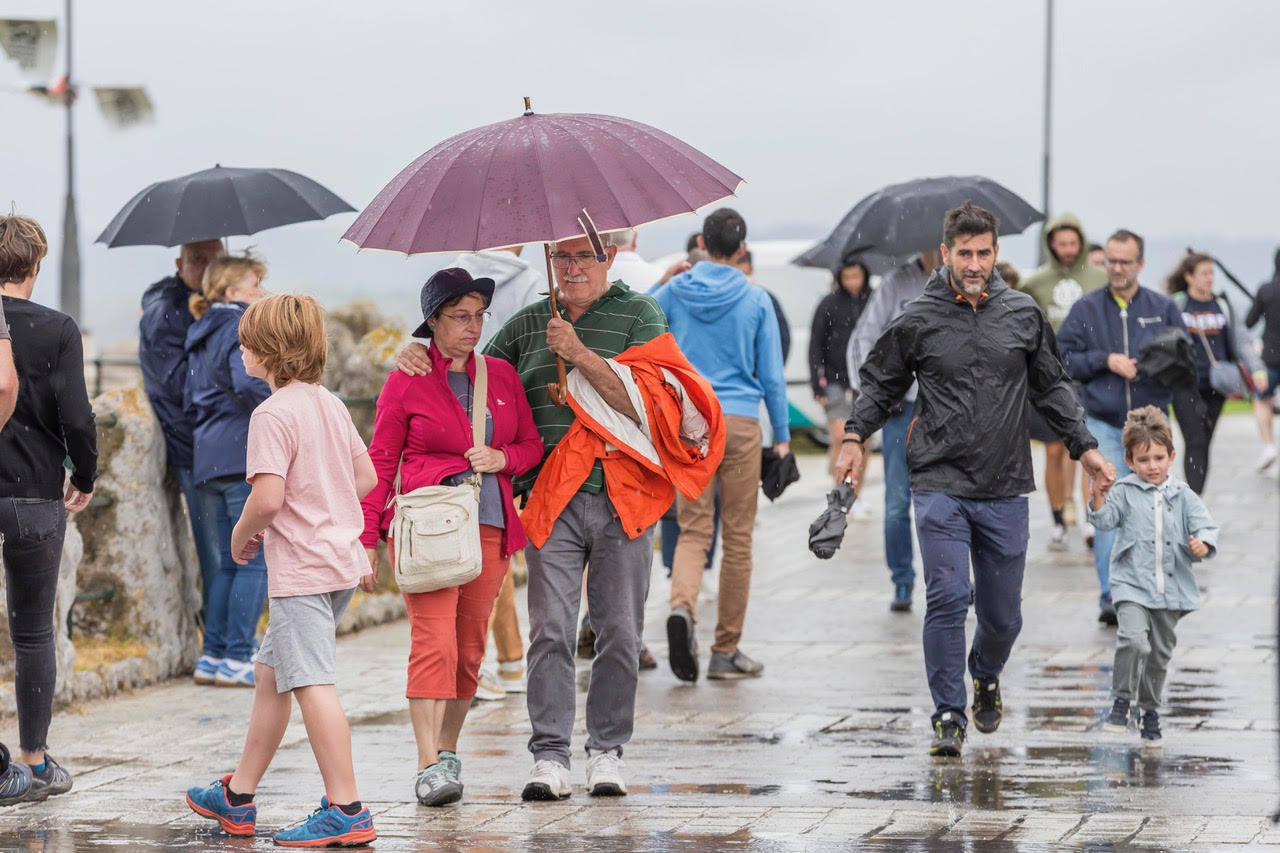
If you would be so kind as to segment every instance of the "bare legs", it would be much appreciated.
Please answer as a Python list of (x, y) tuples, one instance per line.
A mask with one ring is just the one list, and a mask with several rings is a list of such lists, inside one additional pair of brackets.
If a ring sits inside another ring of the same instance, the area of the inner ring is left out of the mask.
[(230, 789), (240, 794), (253, 794), (281, 743), (290, 718), (292, 697), (297, 697), (310, 743), (325, 785), (326, 793), (332, 803), (347, 804), (358, 800), (353, 765), (349, 727), (335, 687), (331, 685), (315, 685), (297, 688), (291, 693), (278, 693), (273, 667), (258, 662), (255, 668), (255, 694), (249, 727), (241, 759), (230, 781)]
[(1045, 443), (1045, 486), (1051, 510), (1056, 512), (1063, 510), (1072, 499), (1074, 490), (1074, 464), (1064, 443), (1059, 441)]
[(456, 752), (458, 739), (471, 702), (470, 698), (462, 699), (432, 699), (410, 698), (410, 716), (418, 751), (418, 768), (422, 770), (438, 762), (438, 751), (443, 750)]

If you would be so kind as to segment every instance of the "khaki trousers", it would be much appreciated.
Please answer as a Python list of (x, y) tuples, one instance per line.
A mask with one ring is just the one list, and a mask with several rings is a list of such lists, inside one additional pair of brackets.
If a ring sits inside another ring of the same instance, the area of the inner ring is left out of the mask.
[(714, 529), (714, 482), (720, 483), (723, 554), (720, 572), (717, 623), (712, 651), (730, 653), (737, 649), (746, 613), (751, 579), (753, 538), (761, 471), (761, 428), (758, 419), (727, 414), (725, 455), (713, 481), (696, 500), (690, 501), (678, 495), (677, 506), (680, 533), (673, 561), (670, 600), (671, 608), (686, 607), (694, 617), (705, 564)]
[[(489, 629), (493, 636), (497, 652), (497, 660), (503, 663), (524, 660), (524, 651), (516, 606), (514, 579), (512, 572), (507, 572), (489, 619)], [(521, 554), (512, 555), (512, 561), (523, 559)]]

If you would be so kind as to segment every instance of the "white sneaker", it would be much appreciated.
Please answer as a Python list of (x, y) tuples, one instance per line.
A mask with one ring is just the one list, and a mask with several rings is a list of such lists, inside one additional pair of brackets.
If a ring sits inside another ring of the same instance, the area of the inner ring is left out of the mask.
[(507, 693), (496, 675), (488, 664), (483, 664), (480, 669), (475, 699), (482, 701), (498, 701), (506, 698)]
[(554, 801), (568, 798), (571, 793), (568, 768), (556, 761), (543, 759), (535, 761), (533, 768), (522, 792), (522, 801)]
[(622, 774), (622, 761), (619, 753), (612, 751), (597, 752), (593, 754), (589, 752), (589, 757), (587, 769), (587, 789), (590, 796), (625, 796), (627, 791)]
[(497, 677), (496, 682), (503, 688), (506, 693), (527, 693), (527, 682), (525, 669), (523, 661), (513, 661), (503, 662), (498, 663)]
[(1065, 526), (1060, 524), (1055, 524), (1050, 534), (1048, 545), (1049, 550), (1056, 551), (1063, 551), (1067, 549), (1067, 531)]
[(862, 521), (870, 519), (871, 513), (866, 501), (858, 497), (849, 509), (848, 517), (856, 521)]
[(1276, 445), (1272, 444), (1265, 444), (1258, 459), (1257, 466), (1258, 471), (1264, 472), (1275, 463), (1278, 457)]

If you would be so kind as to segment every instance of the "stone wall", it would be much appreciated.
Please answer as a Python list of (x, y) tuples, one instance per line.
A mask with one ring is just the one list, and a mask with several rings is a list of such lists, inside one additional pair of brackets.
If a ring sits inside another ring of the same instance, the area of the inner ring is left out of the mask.
[[(57, 702), (80, 702), (190, 673), (200, 650), (200, 578), (186, 510), (177, 485), (167, 476), (163, 436), (142, 389), (137, 386), (105, 392), (93, 401), (98, 427), (100, 476), (90, 506), (69, 523), (60, 572), (55, 618), (58, 652)], [(371, 437), (375, 408), (373, 403), (394, 363), (394, 355), (407, 339), (401, 326), (378, 313), (370, 303), (355, 303), (329, 313), (330, 350), (325, 385), (353, 400), (352, 416), (366, 441)], [(405, 605), (390, 581), (390, 571), (382, 571), (384, 589), (373, 596), (358, 592), (339, 628), (340, 634), (403, 617)], [(13, 713), (13, 654), (8, 635), (6, 613), (0, 607), (0, 714)], [(66, 630), (71, 609), (75, 645)]]

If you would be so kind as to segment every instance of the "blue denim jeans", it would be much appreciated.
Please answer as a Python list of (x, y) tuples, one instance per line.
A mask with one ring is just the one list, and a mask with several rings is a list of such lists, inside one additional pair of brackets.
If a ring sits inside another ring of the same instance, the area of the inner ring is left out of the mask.
[(220, 569), (221, 561), (215, 516), (216, 506), (219, 501), (214, 494), (197, 490), (191, 467), (171, 466), (170, 471), (177, 482), (185, 499), (192, 528), (192, 536), (201, 574), (202, 600), (201, 618), (203, 623), (207, 610), (209, 592)]
[(961, 498), (937, 492), (915, 492), (913, 498), (926, 587), (927, 608), (924, 621), (923, 638), (926, 674), (935, 708), (934, 723), (948, 710), (963, 721), (968, 698), (965, 680), (965, 621), (971, 602), (978, 622), (968, 657), (969, 674), (986, 682), (1000, 675), (1022, 626), (1020, 607), (1028, 537), (1028, 502), (1026, 497), (980, 500)]
[[(1086, 427), (1098, 442), (1098, 451), (1115, 467), (1117, 479), (1132, 472), (1126, 463), (1121, 439), (1122, 430), (1103, 421), (1090, 417), (1086, 417)], [(1100, 589), (1100, 604), (1110, 601), (1109, 566), (1112, 550), (1117, 534), (1116, 530), (1097, 530), (1094, 536), (1093, 556)]]
[(211, 657), (247, 661), (251, 658), (257, 625), (264, 607), (267, 590), (266, 566), (261, 550), (247, 565), (237, 565), (232, 558), (230, 547), (232, 531), (242, 512), (252, 487), (239, 476), (210, 480), (197, 487), (201, 500), (208, 501), (212, 509), (212, 524), (219, 550), (219, 568), (208, 590), (204, 634), (203, 654)]
[(899, 584), (914, 585), (915, 575), (911, 523), (911, 496), (906, 455), (906, 439), (913, 413), (914, 404), (907, 401), (902, 412), (889, 418), (882, 427), (882, 451), (885, 485), (885, 507), (884, 536), (886, 561), (895, 587)]

